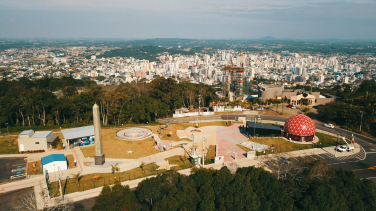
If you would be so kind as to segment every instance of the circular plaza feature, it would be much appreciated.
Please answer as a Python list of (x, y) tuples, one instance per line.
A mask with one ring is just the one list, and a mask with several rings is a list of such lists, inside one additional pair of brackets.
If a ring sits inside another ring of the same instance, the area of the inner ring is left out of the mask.
[(309, 141), (307, 142), (313, 141), (315, 134), (316, 127), (312, 119), (305, 115), (299, 114), (297, 114), (292, 116), (285, 122), (284, 127), (285, 134), (286, 138), (296, 141), (303, 141), (301, 142)]
[(142, 128), (128, 128), (130, 129), (125, 129), (117, 132), (116, 135), (118, 138), (129, 141), (133, 141), (147, 139), (145, 138), (151, 137), (152, 133), (152, 131), (148, 129)]

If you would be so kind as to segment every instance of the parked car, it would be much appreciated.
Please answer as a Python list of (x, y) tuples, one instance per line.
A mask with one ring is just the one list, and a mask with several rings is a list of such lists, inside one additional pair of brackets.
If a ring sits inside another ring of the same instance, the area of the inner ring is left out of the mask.
[(259, 108), (256, 109), (260, 111), (264, 110), (264, 108), (263, 107), (259, 107)]
[(334, 128), (334, 125), (332, 124), (324, 124), (324, 126), (330, 128)]
[(343, 152), (347, 150), (347, 146), (343, 145), (338, 147), (337, 146), (337, 150), (341, 152)]
[(288, 107), (289, 108), (290, 108), (294, 105), (290, 104), (286, 106)]
[(295, 105), (290, 108), (292, 109), (296, 109), (297, 107)]
[(284, 163), (289, 164), (290, 163), (290, 159), (286, 157), (280, 157), (281, 161), (286, 162)]

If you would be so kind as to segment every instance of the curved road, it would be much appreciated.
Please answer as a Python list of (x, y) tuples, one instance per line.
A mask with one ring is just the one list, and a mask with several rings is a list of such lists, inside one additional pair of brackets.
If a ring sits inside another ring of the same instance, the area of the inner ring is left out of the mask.
[[(355, 136), (355, 141), (363, 147), (365, 155), (365, 160), (363, 156), (351, 156), (343, 158), (336, 158), (328, 156), (320, 156), (315, 158), (326, 161), (330, 167), (337, 168), (343, 168), (354, 171), (359, 178), (367, 178), (372, 180), (376, 182), (376, 140), (368, 137), (345, 130), (344, 129), (335, 127), (334, 129), (330, 128), (324, 127), (322, 122), (315, 120), (314, 121), (317, 129), (329, 132), (350, 138), (353, 133)], [(164, 124), (168, 121), (171, 123), (185, 123), (193, 121), (203, 121), (224, 120), (228, 120), (232, 121), (237, 120), (238, 117), (246, 117), (247, 120), (253, 120), (255, 117), (260, 118), (263, 120), (276, 121), (286, 121), (289, 117), (271, 116), (261, 115), (233, 114), (227, 114), (223, 115), (203, 116), (176, 118), (162, 119), (157, 121)]]

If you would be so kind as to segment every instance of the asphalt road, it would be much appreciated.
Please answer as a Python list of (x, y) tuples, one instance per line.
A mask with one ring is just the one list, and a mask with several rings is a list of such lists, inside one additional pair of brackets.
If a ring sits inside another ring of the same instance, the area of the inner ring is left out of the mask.
[[(337, 158), (330, 154), (326, 154), (318, 155), (313, 156), (314, 159), (319, 159), (323, 160), (328, 163), (328, 166), (335, 168), (342, 168), (354, 171), (359, 178), (367, 178), (372, 180), (376, 182), (376, 140), (362, 135), (351, 132), (341, 128), (328, 128), (324, 126), (323, 127), (324, 123), (314, 120), (317, 129), (318, 129), (337, 134), (341, 137), (344, 136), (351, 139), (352, 134), (354, 134), (356, 142), (364, 148), (359, 154), (353, 156), (341, 157)], [(184, 123), (192, 121), (200, 121), (227, 120), (234, 121), (238, 119), (238, 117), (247, 117), (247, 120), (252, 120), (255, 118), (260, 118), (264, 120), (275, 121), (286, 121), (289, 117), (269, 116), (258, 115), (234, 114), (225, 115), (203, 116), (164, 119), (158, 121), (164, 124), (168, 121), (171, 123)]]

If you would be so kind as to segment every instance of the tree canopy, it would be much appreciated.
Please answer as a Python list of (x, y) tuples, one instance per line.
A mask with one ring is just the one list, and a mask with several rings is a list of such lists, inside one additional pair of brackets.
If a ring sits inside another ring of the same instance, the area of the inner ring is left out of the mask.
[[(133, 192), (129, 190), (129, 186), (122, 186), (119, 182), (112, 187), (104, 187), (92, 210), (101, 210), (105, 208), (109, 210), (225, 210), (278, 210), (282, 211), (295, 210), (376, 210), (376, 184), (367, 179), (359, 180), (353, 172), (342, 169), (333, 169), (327, 168), (325, 163), (317, 161), (308, 164), (303, 172), (287, 174), (279, 180), (270, 173), (260, 168), (249, 167), (239, 168), (234, 175), (225, 166), (219, 170), (207, 169), (193, 169), (190, 176), (182, 175), (173, 171), (169, 171), (154, 177), (143, 180)], [(326, 171), (320, 171), (323, 167)]]
[(150, 83), (145, 83), (144, 79), (136, 83), (128, 83), (115, 86), (102, 87), (91, 81), (76, 80), (71, 78), (62, 78), (60, 79), (48, 78), (32, 81), (22, 77), (19, 81), (10, 81), (4, 80), (0, 81), (0, 127), (2, 127), (7, 123), (11, 126), (22, 126), (30, 128), (34, 126), (45, 126), (71, 124), (92, 124), (92, 107), (96, 102), (100, 107), (102, 125), (121, 125), (127, 123), (149, 123), (154, 121), (158, 118), (164, 118), (172, 115), (177, 108), (192, 106), (198, 107), (198, 95), (201, 94), (203, 100), (201, 106), (208, 106), (215, 98), (215, 91), (212, 87), (201, 84), (194, 84), (187, 82), (178, 83), (175, 78), (168, 78), (158, 77)]

